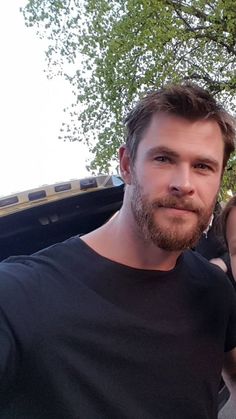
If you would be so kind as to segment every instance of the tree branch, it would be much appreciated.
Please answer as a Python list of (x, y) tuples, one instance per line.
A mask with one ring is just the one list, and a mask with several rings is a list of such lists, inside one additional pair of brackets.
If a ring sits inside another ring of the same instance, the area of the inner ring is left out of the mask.
[[(213, 16), (203, 12), (203, 11), (196, 8), (195, 6), (183, 4), (184, 3), (178, 0), (177, 1), (173, 0), (165, 0), (166, 3), (174, 8), (175, 11), (182, 12), (186, 13), (188, 15), (193, 16), (204, 21), (210, 23), (212, 26), (213, 20)], [(227, 27), (226, 23), (224, 19), (218, 19), (214, 18), (214, 23), (220, 26), (223, 30), (227, 32)], [(211, 5), (208, 4), (211, 8), (213, 10)], [(184, 19), (182, 15), (181, 19), (183, 20)]]
[[(230, 45), (227, 44), (215, 36), (209, 31), (210, 27), (206, 27), (202, 25), (196, 27), (192, 27), (185, 17), (183, 16), (181, 12), (177, 7), (182, 6), (180, 2), (176, 3), (175, 1), (167, 0), (167, 3), (173, 4), (172, 5), (179, 19), (181, 19), (185, 26), (187, 31), (189, 31), (195, 34), (195, 38), (197, 39), (202, 38), (206, 38), (222, 46), (227, 49), (228, 53), (235, 55), (236, 55), (236, 51), (234, 47)], [(191, 6), (191, 9), (193, 9), (198, 12), (200, 16), (208, 17), (204, 13)], [(196, 33), (199, 31), (204, 31), (204, 33)], [(207, 21), (209, 22), (208, 18)], [(183, 6), (186, 7), (188, 6)]]
[(201, 34), (199, 33), (195, 33), (195, 38), (197, 39), (201, 39), (205, 38), (210, 40), (222, 46), (226, 49), (228, 53), (233, 55), (236, 56), (236, 49), (222, 41), (215, 36), (210, 33), (206, 33), (206, 32)]

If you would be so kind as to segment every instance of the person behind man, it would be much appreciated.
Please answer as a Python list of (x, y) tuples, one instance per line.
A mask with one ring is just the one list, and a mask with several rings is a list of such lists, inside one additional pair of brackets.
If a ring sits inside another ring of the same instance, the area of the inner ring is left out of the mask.
[(159, 91), (155, 91), (142, 98), (126, 118), (126, 143), (119, 151), (121, 174), (126, 184), (123, 205), (118, 214), (100, 228), (82, 237), (75, 237), (30, 256), (12, 258), (0, 264), (0, 325), (1, 418), (47, 419), (122, 419), (212, 419), (217, 417), (217, 399), (222, 367), (232, 393), (235, 393), (236, 359), (236, 301), (232, 286), (225, 275), (220, 269), (189, 249), (195, 244), (206, 227), (215, 205), (224, 168), (232, 151), (235, 132), (233, 119), (207, 92), (194, 84), (168, 86)]
[(227, 203), (223, 210), (222, 214), (221, 215), (221, 219), (223, 234), (229, 250), (231, 265), (233, 276), (235, 283), (235, 289), (236, 287), (236, 196), (233, 196)]
[(217, 202), (214, 209), (210, 222), (206, 230), (204, 231), (194, 249), (206, 258), (206, 259), (220, 267), (227, 275), (234, 286), (236, 286), (236, 283), (233, 277), (232, 272), (230, 258), (227, 246), (222, 233), (221, 225), (221, 221), (220, 221), (222, 210), (221, 206), (219, 202)]

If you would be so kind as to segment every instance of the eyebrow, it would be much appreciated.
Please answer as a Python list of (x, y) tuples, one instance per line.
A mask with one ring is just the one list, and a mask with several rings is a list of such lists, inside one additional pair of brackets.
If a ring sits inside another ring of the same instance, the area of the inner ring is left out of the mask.
[[(178, 159), (180, 158), (180, 154), (173, 150), (165, 146), (158, 146), (152, 148), (147, 151), (147, 157), (151, 158), (152, 157), (156, 154), (165, 154), (165, 155), (173, 158)], [(208, 164), (212, 166), (216, 169), (218, 169), (221, 167), (220, 166), (219, 162), (215, 159), (206, 155), (197, 155), (194, 160), (197, 161), (204, 162), (202, 163)]]
[(180, 157), (178, 153), (171, 149), (165, 146), (157, 146), (152, 148), (147, 151), (147, 155), (148, 157), (152, 157), (153, 155), (162, 153), (171, 157), (178, 158)]

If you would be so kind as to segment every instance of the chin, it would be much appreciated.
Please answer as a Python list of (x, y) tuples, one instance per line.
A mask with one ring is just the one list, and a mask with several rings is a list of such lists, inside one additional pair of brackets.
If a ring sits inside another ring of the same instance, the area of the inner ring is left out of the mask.
[(152, 240), (155, 245), (167, 251), (182, 251), (186, 249), (194, 246), (198, 241), (202, 233), (195, 227), (190, 228), (186, 228), (186, 231), (183, 231), (183, 228), (179, 229), (175, 229), (169, 225), (167, 225), (158, 228), (155, 232), (152, 232), (151, 237)]

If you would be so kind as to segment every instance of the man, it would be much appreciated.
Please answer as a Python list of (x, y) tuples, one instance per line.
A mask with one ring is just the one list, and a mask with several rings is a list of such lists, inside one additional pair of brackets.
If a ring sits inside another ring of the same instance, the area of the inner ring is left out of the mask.
[(120, 148), (120, 171), (126, 184), (124, 202), (120, 212), (101, 228), (81, 238), (76, 237), (29, 257), (18, 257), (2, 263), (0, 273), (1, 338), (1, 381), (2, 389), (1, 414), (2, 418), (128, 419), (212, 419), (217, 417), (217, 396), (223, 364), (231, 391), (234, 392), (236, 369), (236, 303), (232, 286), (221, 270), (190, 250), (183, 250), (194, 246), (207, 225), (216, 202), (224, 167), (233, 149), (234, 122), (207, 92), (196, 85), (169, 86), (158, 92), (151, 93), (141, 100), (126, 119), (127, 136), (125, 145)]

